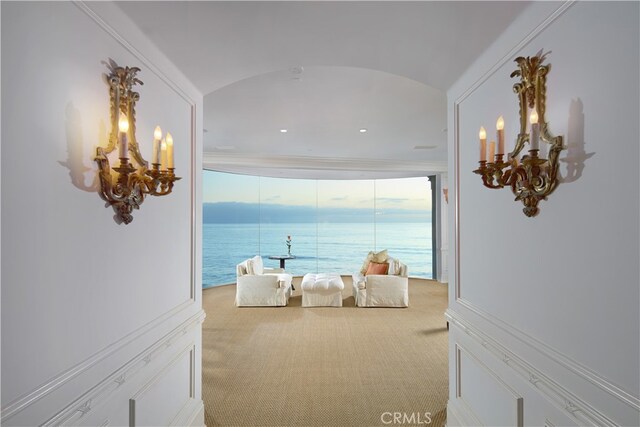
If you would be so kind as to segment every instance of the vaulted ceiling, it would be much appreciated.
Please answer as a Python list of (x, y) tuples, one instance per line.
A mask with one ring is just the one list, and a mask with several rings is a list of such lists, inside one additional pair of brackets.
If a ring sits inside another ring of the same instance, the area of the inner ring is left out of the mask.
[(123, 2), (117, 3), (133, 21), (204, 94), (204, 167), (217, 170), (272, 176), (315, 178), (359, 178), (417, 176), (446, 170), (446, 90), (529, 3), (522, 2)]

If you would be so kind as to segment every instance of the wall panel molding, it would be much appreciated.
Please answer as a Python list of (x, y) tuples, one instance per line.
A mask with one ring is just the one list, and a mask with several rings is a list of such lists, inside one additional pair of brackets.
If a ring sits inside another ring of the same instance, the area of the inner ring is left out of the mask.
[(460, 160), (459, 152), (460, 150), (460, 107), (463, 102), (499, 70), (503, 66), (513, 60), (516, 54), (524, 48), (536, 37), (567, 11), (576, 1), (573, 0), (565, 2), (553, 13), (541, 23), (512, 48), (507, 53), (491, 66), (489, 70), (457, 97), (453, 103), (453, 138), (454, 142), (453, 159), (453, 171), (455, 194), (453, 199), (454, 221), (454, 232), (455, 252), (454, 260), (455, 280), (454, 286), (455, 300), (459, 299), (461, 294), (460, 241)]
[[(93, 409), (109, 399), (111, 395), (127, 382), (131, 381), (147, 369), (151, 363), (172, 348), (173, 344), (199, 326), (204, 321), (205, 313), (201, 310), (150, 347), (140, 353), (116, 371), (95, 385), (91, 390), (84, 394), (44, 423), (43, 426), (51, 426), (63, 424), (67, 425), (77, 423)], [(191, 350), (195, 344), (191, 343), (187, 350)]]
[(149, 59), (137, 49), (115, 29), (109, 24), (84, 1), (80, 0), (74, 0), (73, 3), (114, 39), (120, 43), (126, 50), (134, 56), (159, 78), (170, 88), (181, 97), (189, 104), (195, 106), (195, 101), (187, 92), (183, 90), (179, 84), (171, 79), (164, 73)]
[[(516, 391), (500, 378), (500, 375), (481, 361), (479, 356), (475, 355), (471, 350), (466, 348), (459, 343), (454, 343), (455, 353), (455, 367), (456, 371), (455, 396), (463, 402), (469, 414), (473, 415), (474, 421), (480, 421), (480, 424), (486, 425), (491, 423), (486, 420), (481, 420), (474, 410), (472, 405), (468, 401), (463, 394), (462, 380), (462, 375), (465, 370), (461, 369), (462, 361), (462, 354), (466, 355), (473, 365), (478, 367), (493, 384), (496, 385), (514, 400), (510, 403), (515, 406), (512, 408), (514, 418), (508, 422), (511, 425), (520, 427), (524, 426), (523, 408), (523, 398)], [(491, 410), (492, 413), (498, 409), (496, 403), (504, 403), (495, 401), (498, 396), (494, 395), (491, 400), (494, 405)], [(486, 386), (482, 387), (486, 390)]]
[(191, 176), (190, 197), (191, 203), (190, 222), (190, 298), (194, 301), (201, 303), (200, 299), (202, 294), (201, 289), (198, 292), (198, 264), (196, 259), (198, 255), (197, 245), (198, 237), (198, 212), (202, 210), (202, 205), (198, 201), (198, 190), (197, 185), (201, 171), (201, 166), (198, 162), (197, 145), (197, 106), (192, 101), (191, 106), (191, 119), (190, 128), (191, 132), (190, 151)]
[(477, 89), (499, 70), (505, 64), (512, 61), (517, 53), (525, 47), (536, 37), (567, 11), (577, 0), (566, 0), (556, 10), (528, 34), (518, 43), (514, 46), (501, 58), (492, 65), (487, 72), (467, 89), (456, 99), (455, 103), (460, 104)]
[(127, 346), (140, 339), (146, 334), (160, 327), (170, 319), (187, 313), (193, 310), (194, 300), (187, 300), (179, 305), (111, 344), (80, 363), (68, 369), (35, 389), (12, 402), (2, 409), (2, 417), (0, 422), (4, 423), (29, 406), (42, 399), (75, 378), (85, 373), (90, 369)]
[(579, 425), (609, 426), (613, 427), (618, 424), (570, 391), (563, 387), (544, 373), (536, 368), (530, 363), (506, 348), (503, 344), (471, 324), (460, 315), (449, 308), (446, 313), (447, 318), (453, 327), (460, 330), (509, 368), (541, 393), (558, 408), (563, 410), (565, 414), (575, 421)]
[(191, 342), (180, 351), (160, 369), (149, 382), (148, 382), (130, 398), (129, 403), (129, 426), (134, 427), (139, 424), (138, 419), (139, 411), (137, 411), (140, 401), (145, 399), (151, 389), (158, 386), (166, 377), (170, 371), (177, 368), (178, 363), (188, 354), (189, 372), (189, 381), (190, 385), (187, 396), (184, 396), (184, 401), (177, 412), (171, 418), (172, 420), (176, 419), (186, 406), (190, 406), (189, 403), (194, 400), (195, 394), (193, 385), (195, 381), (194, 375), (195, 351), (195, 343)]
[[(65, 5), (61, 17), (73, 19), (90, 29), (87, 43), (95, 43), (89, 48), (108, 46), (95, 60), (94, 66), (110, 55), (132, 57), (148, 71), (161, 95), (170, 100), (183, 115), (179, 120), (183, 124), (185, 169), (183, 182), (190, 180), (178, 207), (191, 215), (181, 221), (183, 228), (180, 234), (181, 261), (178, 280), (167, 285), (179, 290), (176, 297), (166, 298), (160, 306), (150, 301), (143, 306), (147, 309), (133, 322), (125, 323), (109, 339), (89, 348), (80, 356), (65, 359), (53, 372), (35, 379), (43, 382), (32, 389), (34, 383), (29, 383), (25, 393), (3, 406), (0, 423), (39, 424), (44, 420), (49, 424), (72, 423), (81, 418), (86, 422), (85, 415), (91, 413), (93, 425), (119, 424), (117, 404), (110, 403), (105, 414), (101, 413), (102, 418), (97, 418), (95, 409), (116, 392), (120, 393), (125, 385), (130, 386), (132, 377), (140, 372), (145, 376), (154, 369), (150, 364), (168, 349), (175, 349), (174, 343), (188, 333), (197, 343), (191, 370), (192, 397), (201, 393), (195, 376), (200, 374), (200, 368), (193, 366), (200, 358), (199, 327), (205, 315), (201, 308), (201, 291), (199, 287), (199, 212), (201, 208), (199, 200), (199, 187), (201, 171), (201, 132), (200, 125), (202, 96), (172, 63), (155, 47), (115, 4), (110, 2), (98, 3), (74, 1), (72, 5)], [(117, 307), (105, 307), (104, 312), (113, 316), (122, 316)], [(114, 294), (117, 299), (131, 303), (131, 295)], [(86, 318), (76, 316), (75, 322), (82, 323)], [(82, 342), (82, 337), (77, 337), (78, 344)]]
[(196, 287), (196, 279), (197, 275), (195, 270), (196, 242), (197, 234), (196, 223), (196, 212), (197, 208), (196, 203), (197, 190), (196, 185), (197, 179), (196, 174), (199, 170), (197, 162), (198, 157), (196, 152), (197, 140), (197, 125), (196, 127), (197, 108), (196, 101), (182, 88), (180, 84), (169, 77), (157, 66), (141, 52), (137, 49), (115, 29), (110, 25), (86, 3), (78, 0), (73, 2), (75, 5), (115, 40), (125, 49), (135, 57), (168, 87), (184, 100), (190, 110), (190, 162), (191, 166), (190, 175), (191, 221), (190, 227), (191, 231), (191, 258), (190, 291), (191, 299), (196, 300), (198, 293)]
[(459, 298), (456, 302), (460, 305), (494, 326), (504, 331), (543, 356), (551, 360), (570, 371), (584, 380), (592, 384), (604, 392), (608, 393), (612, 397), (622, 402), (637, 411), (640, 411), (640, 399), (627, 392), (592, 370), (576, 362), (572, 359), (543, 342), (486, 312), (463, 298)]
[[(521, 26), (520, 32), (514, 30), (509, 33), (513, 42), (497, 43), (474, 64), (449, 92), (450, 161), (452, 186), (453, 211), (451, 217), (453, 232), (451, 269), (450, 302), (447, 316), (451, 324), (452, 338), (457, 333), (472, 340), (505, 366), (503, 375), (514, 373), (512, 383), (526, 382), (545, 399), (535, 410), (558, 409), (560, 414), (578, 425), (637, 425), (640, 413), (640, 398), (633, 388), (624, 389), (607, 377), (618, 378), (609, 371), (603, 375), (588, 367), (543, 341), (545, 336), (535, 337), (475, 305), (470, 293), (464, 292), (472, 286), (485, 284), (475, 283), (469, 254), (465, 251), (470, 232), (464, 225), (473, 213), (468, 203), (470, 189), (467, 185), (465, 170), (460, 169), (462, 164), (467, 161), (468, 141), (461, 141), (461, 131), (467, 132), (467, 123), (471, 118), (464, 108), (476, 102), (470, 98), (486, 85), (501, 77), (495, 74), (524, 50), (530, 49), (538, 36), (544, 35), (551, 25), (566, 14), (567, 22), (576, 23), (583, 12), (580, 2), (566, 1), (543, 16), (539, 8), (530, 14), (540, 19), (531, 22), (531, 27)], [(451, 397), (449, 404), (454, 414), (463, 420), (465, 412)], [(628, 352), (621, 343), (609, 349), (612, 352)], [(548, 426), (552, 425), (553, 417), (546, 420)], [(542, 317), (545, 309), (543, 305), (539, 310)], [(529, 406), (525, 413), (532, 415)], [(543, 417), (535, 422), (543, 423)], [(553, 50), (553, 45), (544, 48)], [(565, 425), (558, 420), (557, 425)]]

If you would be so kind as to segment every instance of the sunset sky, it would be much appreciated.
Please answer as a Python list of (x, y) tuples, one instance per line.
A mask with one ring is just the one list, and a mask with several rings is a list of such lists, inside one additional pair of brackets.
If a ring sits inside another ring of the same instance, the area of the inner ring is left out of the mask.
[(203, 171), (203, 203), (230, 202), (274, 204), (296, 206), (316, 206), (328, 208), (373, 208), (375, 195), (377, 210), (388, 209), (431, 210), (431, 192), (428, 177), (378, 180), (347, 180), (337, 181), (271, 178), (241, 175), (208, 171)]

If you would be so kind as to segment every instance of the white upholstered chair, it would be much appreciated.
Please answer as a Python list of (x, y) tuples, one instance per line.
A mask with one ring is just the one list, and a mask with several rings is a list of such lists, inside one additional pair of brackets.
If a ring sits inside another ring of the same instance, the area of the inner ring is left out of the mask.
[(244, 261), (236, 266), (237, 280), (235, 306), (286, 306), (291, 295), (292, 281), (292, 275), (285, 273), (283, 269), (275, 268), (264, 268), (263, 262), (260, 255)]
[(372, 274), (366, 275), (361, 271), (353, 274), (353, 293), (357, 307), (408, 307), (409, 303), (408, 288), (408, 271), (407, 266), (396, 259), (389, 258), (383, 262), (389, 265), (388, 274), (384, 275), (378, 274)]

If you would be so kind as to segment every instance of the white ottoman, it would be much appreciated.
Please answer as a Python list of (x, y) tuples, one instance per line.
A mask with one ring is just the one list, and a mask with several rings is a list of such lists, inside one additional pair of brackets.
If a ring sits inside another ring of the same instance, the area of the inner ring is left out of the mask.
[(301, 283), (302, 293), (302, 307), (323, 306), (342, 307), (342, 292), (344, 288), (344, 284), (339, 274), (315, 274), (309, 273), (304, 276)]

